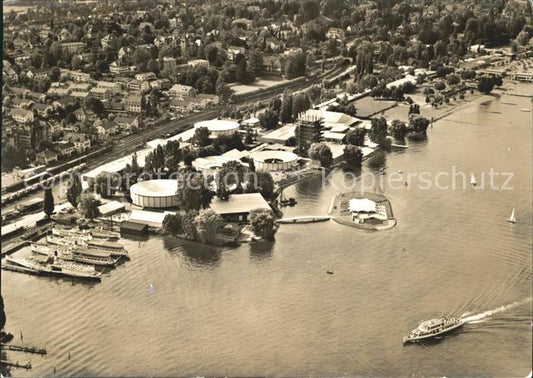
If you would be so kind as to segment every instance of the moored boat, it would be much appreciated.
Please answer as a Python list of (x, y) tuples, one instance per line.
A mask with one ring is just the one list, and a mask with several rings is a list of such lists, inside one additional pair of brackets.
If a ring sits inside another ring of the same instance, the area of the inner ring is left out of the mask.
[(82, 247), (73, 248), (68, 254), (63, 254), (62, 257), (64, 259), (69, 259), (78, 262), (95, 265), (104, 266), (115, 266), (119, 261), (121, 257), (113, 257), (110, 252), (89, 249)]
[(53, 275), (87, 279), (92, 279), (101, 280), (101, 273), (95, 270), (94, 266), (69, 262), (50, 256), (28, 259), (14, 258), (7, 256), (5, 261), (14, 266), (23, 268), (26, 271), (20, 270), (23, 272), (29, 273)]
[(461, 327), (464, 323), (463, 319), (457, 318), (450, 318), (445, 317), (441, 318), (437, 318), (429, 320), (423, 322), (415, 329), (411, 331), (409, 335), (404, 337), (403, 340), (404, 343), (411, 342), (415, 342), (435, 337), (449, 332), (457, 328)]
[(88, 249), (95, 249), (108, 252), (115, 256), (123, 256), (127, 257), (129, 256), (123, 245), (119, 243), (109, 241), (99, 240), (92, 240), (88, 241), (86, 245)]

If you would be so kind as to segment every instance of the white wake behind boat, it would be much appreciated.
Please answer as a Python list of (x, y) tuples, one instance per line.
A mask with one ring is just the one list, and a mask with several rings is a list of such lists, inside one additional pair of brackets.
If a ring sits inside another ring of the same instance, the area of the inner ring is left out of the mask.
[(474, 186), (477, 185), (477, 182), (473, 173), (471, 173), (470, 182), (470, 184)]
[(512, 223), (516, 223), (515, 210), (513, 207), (512, 212), (510, 216), (507, 220), (508, 222)]

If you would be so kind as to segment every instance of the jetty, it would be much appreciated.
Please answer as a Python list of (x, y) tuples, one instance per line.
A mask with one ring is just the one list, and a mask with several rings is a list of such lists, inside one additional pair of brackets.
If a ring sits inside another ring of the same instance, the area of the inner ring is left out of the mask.
[(18, 368), (23, 368), (27, 370), (31, 369), (32, 367), (30, 362), (29, 362), (25, 364), (19, 364), (18, 360), (17, 362), (16, 362), (5, 360), (1, 360), (1, 364), (5, 366), (13, 367)]
[(281, 224), (287, 224), (308, 223), (313, 223), (326, 221), (330, 220), (333, 216), (325, 215), (308, 215), (306, 216), (300, 216), (283, 218), (278, 220), (277, 222)]
[(10, 344), (6, 344), (2, 343), (1, 346), (1, 350), (21, 351), (26, 353), (30, 353), (42, 355), (46, 355), (47, 353), (46, 349), (44, 348), (40, 348), (28, 346)]

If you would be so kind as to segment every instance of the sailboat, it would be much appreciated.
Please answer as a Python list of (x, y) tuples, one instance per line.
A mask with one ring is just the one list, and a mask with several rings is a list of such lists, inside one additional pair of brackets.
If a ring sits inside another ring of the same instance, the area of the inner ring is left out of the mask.
[(514, 207), (510, 216), (507, 220), (507, 221), (512, 223), (516, 223), (515, 211)]
[(473, 173), (471, 173), (470, 184), (474, 186), (477, 185), (477, 182)]

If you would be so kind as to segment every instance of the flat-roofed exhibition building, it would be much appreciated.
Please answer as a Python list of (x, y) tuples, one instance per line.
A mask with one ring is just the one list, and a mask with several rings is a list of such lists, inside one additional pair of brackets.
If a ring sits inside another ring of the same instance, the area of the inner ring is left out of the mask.
[(263, 150), (251, 153), (253, 159), (256, 170), (261, 172), (289, 170), (297, 166), (298, 162), (298, 156), (292, 152), (286, 151)]
[(136, 183), (130, 189), (130, 194), (133, 204), (145, 208), (170, 208), (177, 205), (177, 200), (176, 193), (178, 184), (177, 180), (163, 179), (159, 179), (155, 180), (149, 180)]
[(226, 120), (214, 119), (212, 120), (202, 121), (195, 124), (194, 127), (195, 129), (203, 127), (207, 128), (210, 132), (210, 138), (216, 138), (222, 135), (231, 135), (239, 129), (240, 125), (236, 121)]

